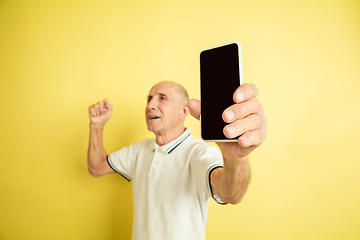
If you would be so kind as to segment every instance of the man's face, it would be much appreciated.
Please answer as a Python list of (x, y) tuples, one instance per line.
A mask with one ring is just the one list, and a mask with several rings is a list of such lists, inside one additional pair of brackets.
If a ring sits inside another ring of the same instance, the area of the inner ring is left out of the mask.
[(154, 86), (150, 91), (147, 100), (147, 106), (145, 110), (146, 115), (146, 119), (148, 130), (154, 132), (156, 135), (161, 134), (166, 134), (170, 131), (182, 124), (182, 114), (183, 110), (179, 95), (175, 89), (176, 86), (174, 84), (166, 82), (162, 82)]

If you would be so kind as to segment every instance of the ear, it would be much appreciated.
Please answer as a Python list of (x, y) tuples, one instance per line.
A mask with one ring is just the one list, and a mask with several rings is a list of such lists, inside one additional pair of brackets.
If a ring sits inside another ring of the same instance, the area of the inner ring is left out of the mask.
[(180, 116), (180, 120), (184, 120), (186, 118), (190, 111), (186, 103), (184, 104), (183, 105), (181, 109), (182, 113)]

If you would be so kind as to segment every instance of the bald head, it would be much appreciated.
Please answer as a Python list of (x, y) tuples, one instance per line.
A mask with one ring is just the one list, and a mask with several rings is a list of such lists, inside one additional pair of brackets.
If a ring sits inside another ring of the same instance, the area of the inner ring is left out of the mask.
[(189, 96), (187, 90), (181, 85), (175, 82), (169, 81), (162, 81), (153, 86), (153, 88), (158, 85), (167, 85), (169, 88), (173, 89), (174, 93), (178, 96), (179, 102), (180, 104), (185, 103), (189, 100)]

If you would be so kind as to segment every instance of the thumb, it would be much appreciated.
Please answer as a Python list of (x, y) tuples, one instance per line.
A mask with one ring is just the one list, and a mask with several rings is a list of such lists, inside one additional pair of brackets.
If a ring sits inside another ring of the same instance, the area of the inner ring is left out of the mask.
[(103, 103), (104, 102), (105, 109), (107, 109), (108, 113), (111, 115), (113, 107), (109, 102), (107, 99), (104, 99)]
[(200, 120), (201, 109), (201, 105), (199, 100), (195, 99), (190, 99), (189, 101), (188, 99), (187, 106), (188, 106), (190, 110), (190, 114), (197, 119)]
[(110, 110), (114, 107), (109, 103), (110, 102), (106, 99), (103, 100), (105, 101), (103, 101), (106, 108)]

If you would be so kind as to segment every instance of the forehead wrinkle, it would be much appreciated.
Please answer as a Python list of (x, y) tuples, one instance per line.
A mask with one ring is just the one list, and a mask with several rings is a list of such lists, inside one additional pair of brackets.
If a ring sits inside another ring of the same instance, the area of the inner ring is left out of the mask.
[(167, 94), (163, 93), (158, 93), (158, 95), (163, 96), (169, 96)]

